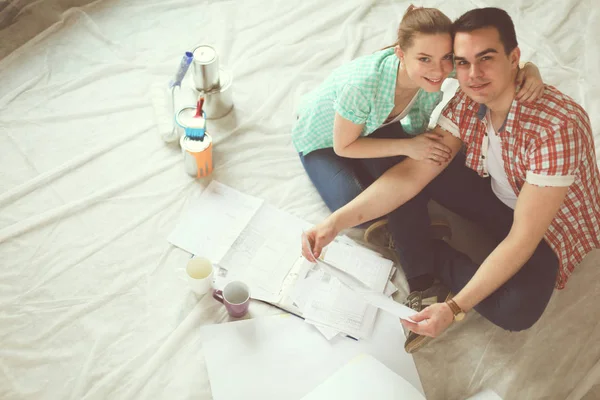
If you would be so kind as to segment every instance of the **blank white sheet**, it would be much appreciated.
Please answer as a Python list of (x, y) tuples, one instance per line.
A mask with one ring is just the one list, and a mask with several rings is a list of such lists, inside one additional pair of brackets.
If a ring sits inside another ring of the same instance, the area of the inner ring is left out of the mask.
[(369, 355), (361, 354), (350, 361), (338, 370), (330, 377), (307, 395), (301, 400), (329, 400), (333, 399), (356, 400), (372, 399), (383, 400), (425, 400), (425, 397), (403, 378), (392, 371), (376, 359)]

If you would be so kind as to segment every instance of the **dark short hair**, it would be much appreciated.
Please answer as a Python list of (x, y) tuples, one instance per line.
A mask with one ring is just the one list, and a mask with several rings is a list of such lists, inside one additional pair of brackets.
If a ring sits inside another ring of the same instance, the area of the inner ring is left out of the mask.
[(494, 27), (498, 31), (500, 39), (504, 47), (505, 52), (507, 55), (518, 46), (514, 25), (512, 20), (508, 13), (500, 8), (489, 7), (485, 8), (474, 9), (465, 13), (454, 22), (452, 28), (452, 33), (453, 39), (456, 33), (467, 32), (471, 32), (478, 29), (490, 27)]

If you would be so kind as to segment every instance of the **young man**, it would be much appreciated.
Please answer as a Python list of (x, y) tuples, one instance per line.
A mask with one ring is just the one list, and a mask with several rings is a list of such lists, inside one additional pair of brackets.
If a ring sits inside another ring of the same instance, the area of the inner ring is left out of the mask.
[[(600, 248), (600, 180), (589, 119), (584, 110), (570, 98), (548, 85), (541, 98), (530, 105), (516, 100), (514, 78), (518, 71), (520, 53), (512, 20), (505, 11), (493, 7), (469, 11), (454, 22), (454, 56), (460, 89), (441, 114), (436, 131), (444, 136), (442, 142), (452, 149), (454, 159), (446, 169), (407, 159), (392, 168), (353, 201), (307, 233), (316, 254), (341, 230), (389, 213), (389, 225), (403, 269), (411, 287), (408, 304), (419, 311), (413, 318), (418, 324), (402, 321), (411, 332), (404, 347), (413, 353), (425, 343), (427, 337), (435, 337), (473, 308), (498, 326), (513, 331), (530, 328), (543, 313), (555, 287), (562, 290), (576, 265), (594, 248)], [(497, 246), (482, 264), (478, 265), (443, 241), (429, 238), (427, 204), (430, 197), (458, 214), (482, 225), (497, 241)], [(433, 285), (434, 276), (442, 282)]]

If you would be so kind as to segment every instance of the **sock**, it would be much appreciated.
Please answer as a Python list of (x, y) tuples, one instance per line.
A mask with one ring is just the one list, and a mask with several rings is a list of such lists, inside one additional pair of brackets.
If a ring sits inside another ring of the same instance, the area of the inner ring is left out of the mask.
[(434, 281), (434, 277), (429, 274), (424, 274), (413, 278), (408, 279), (408, 283), (410, 292), (419, 291), (423, 291), (429, 288), (433, 285)]

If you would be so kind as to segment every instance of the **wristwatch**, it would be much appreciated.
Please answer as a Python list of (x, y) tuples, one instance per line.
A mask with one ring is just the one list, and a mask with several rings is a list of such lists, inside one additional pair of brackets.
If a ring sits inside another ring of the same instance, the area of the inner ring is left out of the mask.
[(455, 321), (459, 321), (463, 320), (466, 314), (465, 313), (457, 304), (453, 299), (450, 299), (445, 302), (447, 303), (454, 315), (454, 319)]

